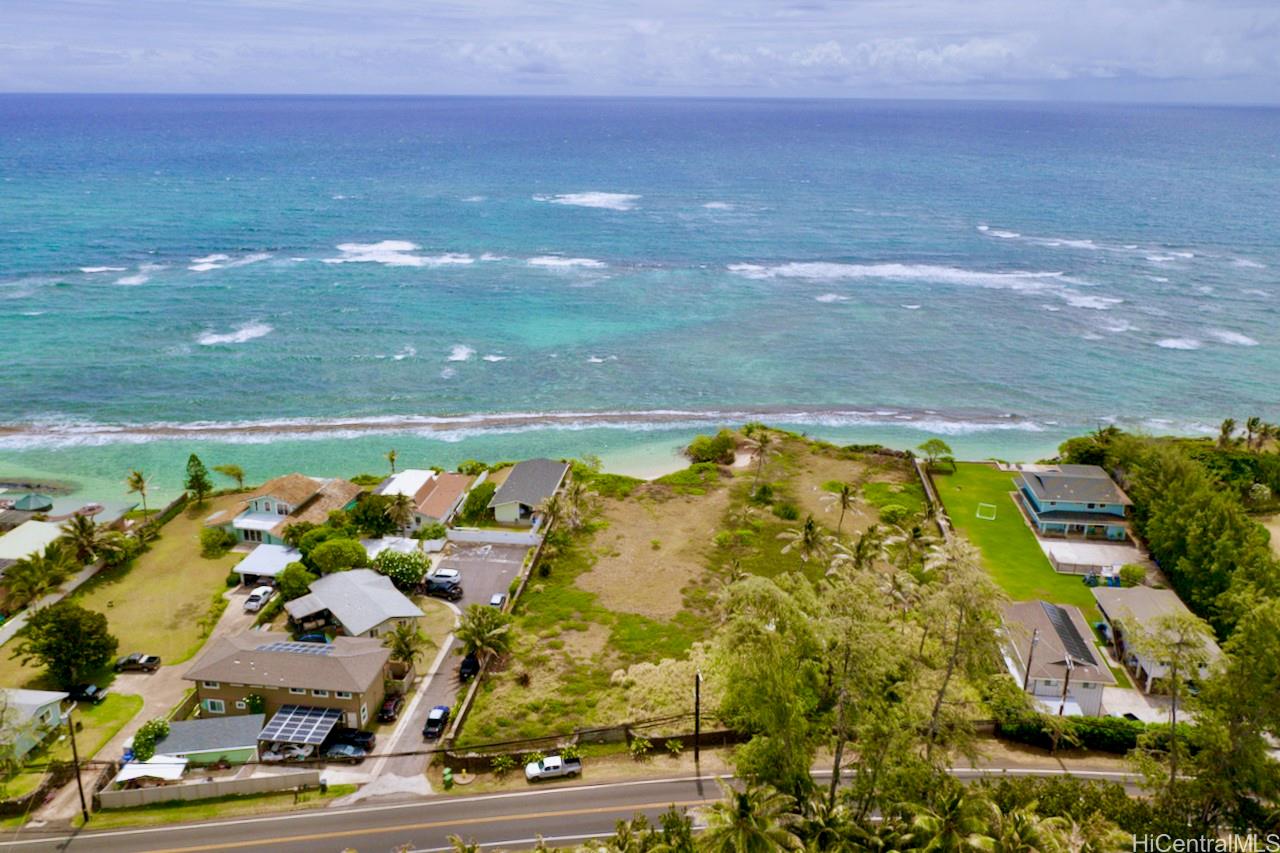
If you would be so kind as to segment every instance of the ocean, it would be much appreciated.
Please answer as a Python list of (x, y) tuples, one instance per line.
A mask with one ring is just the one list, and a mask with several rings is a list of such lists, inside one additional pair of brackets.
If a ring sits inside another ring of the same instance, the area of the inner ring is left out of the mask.
[(838, 101), (0, 95), (0, 475), (71, 479), (89, 492), (117, 498), (128, 469), (142, 466), (161, 495), (177, 490), (186, 454), (245, 465), (252, 480), (295, 469), (327, 475), (384, 470), (390, 447), (403, 465), (453, 465), (462, 459), (598, 453), (618, 469), (644, 473), (676, 465), (675, 449), (697, 431), (754, 418), (839, 441), (879, 441), (906, 448), (939, 434), (963, 456), (1037, 459), (1066, 437), (1110, 421), (1155, 432), (1210, 433), (1224, 416), (1280, 418), (1274, 381), (1280, 361), (1280, 110), (1059, 104)]

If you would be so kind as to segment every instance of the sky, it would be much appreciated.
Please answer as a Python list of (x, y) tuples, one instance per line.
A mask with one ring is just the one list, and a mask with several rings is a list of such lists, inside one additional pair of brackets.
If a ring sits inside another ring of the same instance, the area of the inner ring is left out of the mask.
[(1280, 104), (1280, 0), (743, 0), (649, 0), (643, 3), (600, 0), (488, 0), (484, 3), (408, 0), (0, 0), (0, 91), (368, 94), (485, 94), (804, 97), (892, 97)]

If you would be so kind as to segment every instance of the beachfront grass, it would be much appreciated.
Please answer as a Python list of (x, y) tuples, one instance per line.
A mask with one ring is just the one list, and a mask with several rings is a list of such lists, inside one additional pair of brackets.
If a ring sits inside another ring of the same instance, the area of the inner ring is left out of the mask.
[(99, 810), (92, 815), (91, 826), (98, 829), (129, 826), (147, 826), (210, 820), (325, 807), (333, 800), (354, 792), (358, 786), (352, 784), (330, 785), (324, 793), (317, 789), (298, 792), (288, 791), (254, 795), (229, 796), (191, 802), (176, 801), (134, 808)]
[[(143, 699), (137, 695), (111, 693), (98, 705), (78, 704), (72, 715), (73, 722), (81, 726), (76, 735), (77, 746), (82, 761), (94, 757), (111, 738), (143, 708)], [(27, 759), (27, 766), (5, 785), (3, 795), (8, 798), (19, 797), (34, 789), (45, 775), (49, 762), (71, 762), (73, 757), (70, 739), (65, 728), (55, 734), (47, 745), (31, 752)]]
[[(1079, 576), (1059, 574), (1055, 572), (1011, 496), (1015, 490), (1013, 474), (984, 463), (959, 463), (954, 472), (933, 473), (934, 483), (955, 529), (968, 538), (982, 553), (984, 566), (996, 582), (1013, 601), (1039, 600), (1078, 606), (1090, 621), (1101, 619), (1094, 598)], [(995, 506), (995, 518), (989, 521), (978, 517), (979, 503)]]

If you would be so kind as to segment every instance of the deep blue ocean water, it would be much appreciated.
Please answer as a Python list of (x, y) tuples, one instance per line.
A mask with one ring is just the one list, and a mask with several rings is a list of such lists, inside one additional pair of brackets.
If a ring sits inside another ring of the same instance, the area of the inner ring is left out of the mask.
[(706, 421), (761, 418), (844, 439), (874, 438), (908, 446), (940, 433), (970, 455), (1033, 455), (1107, 418), (1155, 430), (1201, 431), (1227, 415), (1280, 418), (1275, 382), (1280, 353), (1280, 110), (1254, 109), (888, 102), (536, 99), (0, 96), (0, 431), (0, 471), (38, 471), (115, 482), (117, 467), (171, 467), (193, 447), (250, 460), (264, 475), (303, 463), (319, 472), (372, 466), (396, 442), (431, 461), (533, 452), (619, 452), (672, 443)]

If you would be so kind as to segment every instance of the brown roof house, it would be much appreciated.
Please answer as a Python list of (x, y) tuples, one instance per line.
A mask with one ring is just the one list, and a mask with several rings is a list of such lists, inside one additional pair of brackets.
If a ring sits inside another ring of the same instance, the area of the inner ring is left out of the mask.
[(1003, 655), (1009, 671), (1026, 692), (1030, 693), (1046, 711), (1055, 715), (1061, 707), (1066, 715), (1100, 716), (1104, 714), (1103, 697), (1104, 687), (1117, 684), (1117, 680), (1107, 664), (1103, 652), (1093, 644), (1091, 629), (1078, 607), (1061, 606), (1037, 600), (1008, 604), (1003, 611)]
[(293, 642), (287, 634), (254, 631), (217, 639), (208, 644), (183, 677), (194, 683), (203, 717), (265, 713), (269, 720), (285, 709), (317, 709), (316, 715), (353, 727), (365, 726), (384, 700), (385, 680), (389, 674), (389, 653), (380, 640), (360, 637), (338, 637), (328, 644)]
[(205, 520), (207, 526), (221, 527), (233, 533), (240, 542), (284, 545), (283, 532), (289, 525), (302, 521), (320, 524), (326, 521), (331, 511), (348, 509), (354, 505), (362, 488), (346, 480), (335, 478), (324, 479), (293, 473), (269, 481), (244, 499), (244, 508), (231, 518), (226, 510), (215, 513)]
[(447, 524), (457, 512), (476, 478), (472, 476), (456, 473), (437, 472), (424, 469), (408, 469), (396, 473), (383, 481), (374, 489), (374, 493), (388, 496), (405, 495), (412, 500), (414, 508), (413, 531), (427, 524), (439, 523)]

